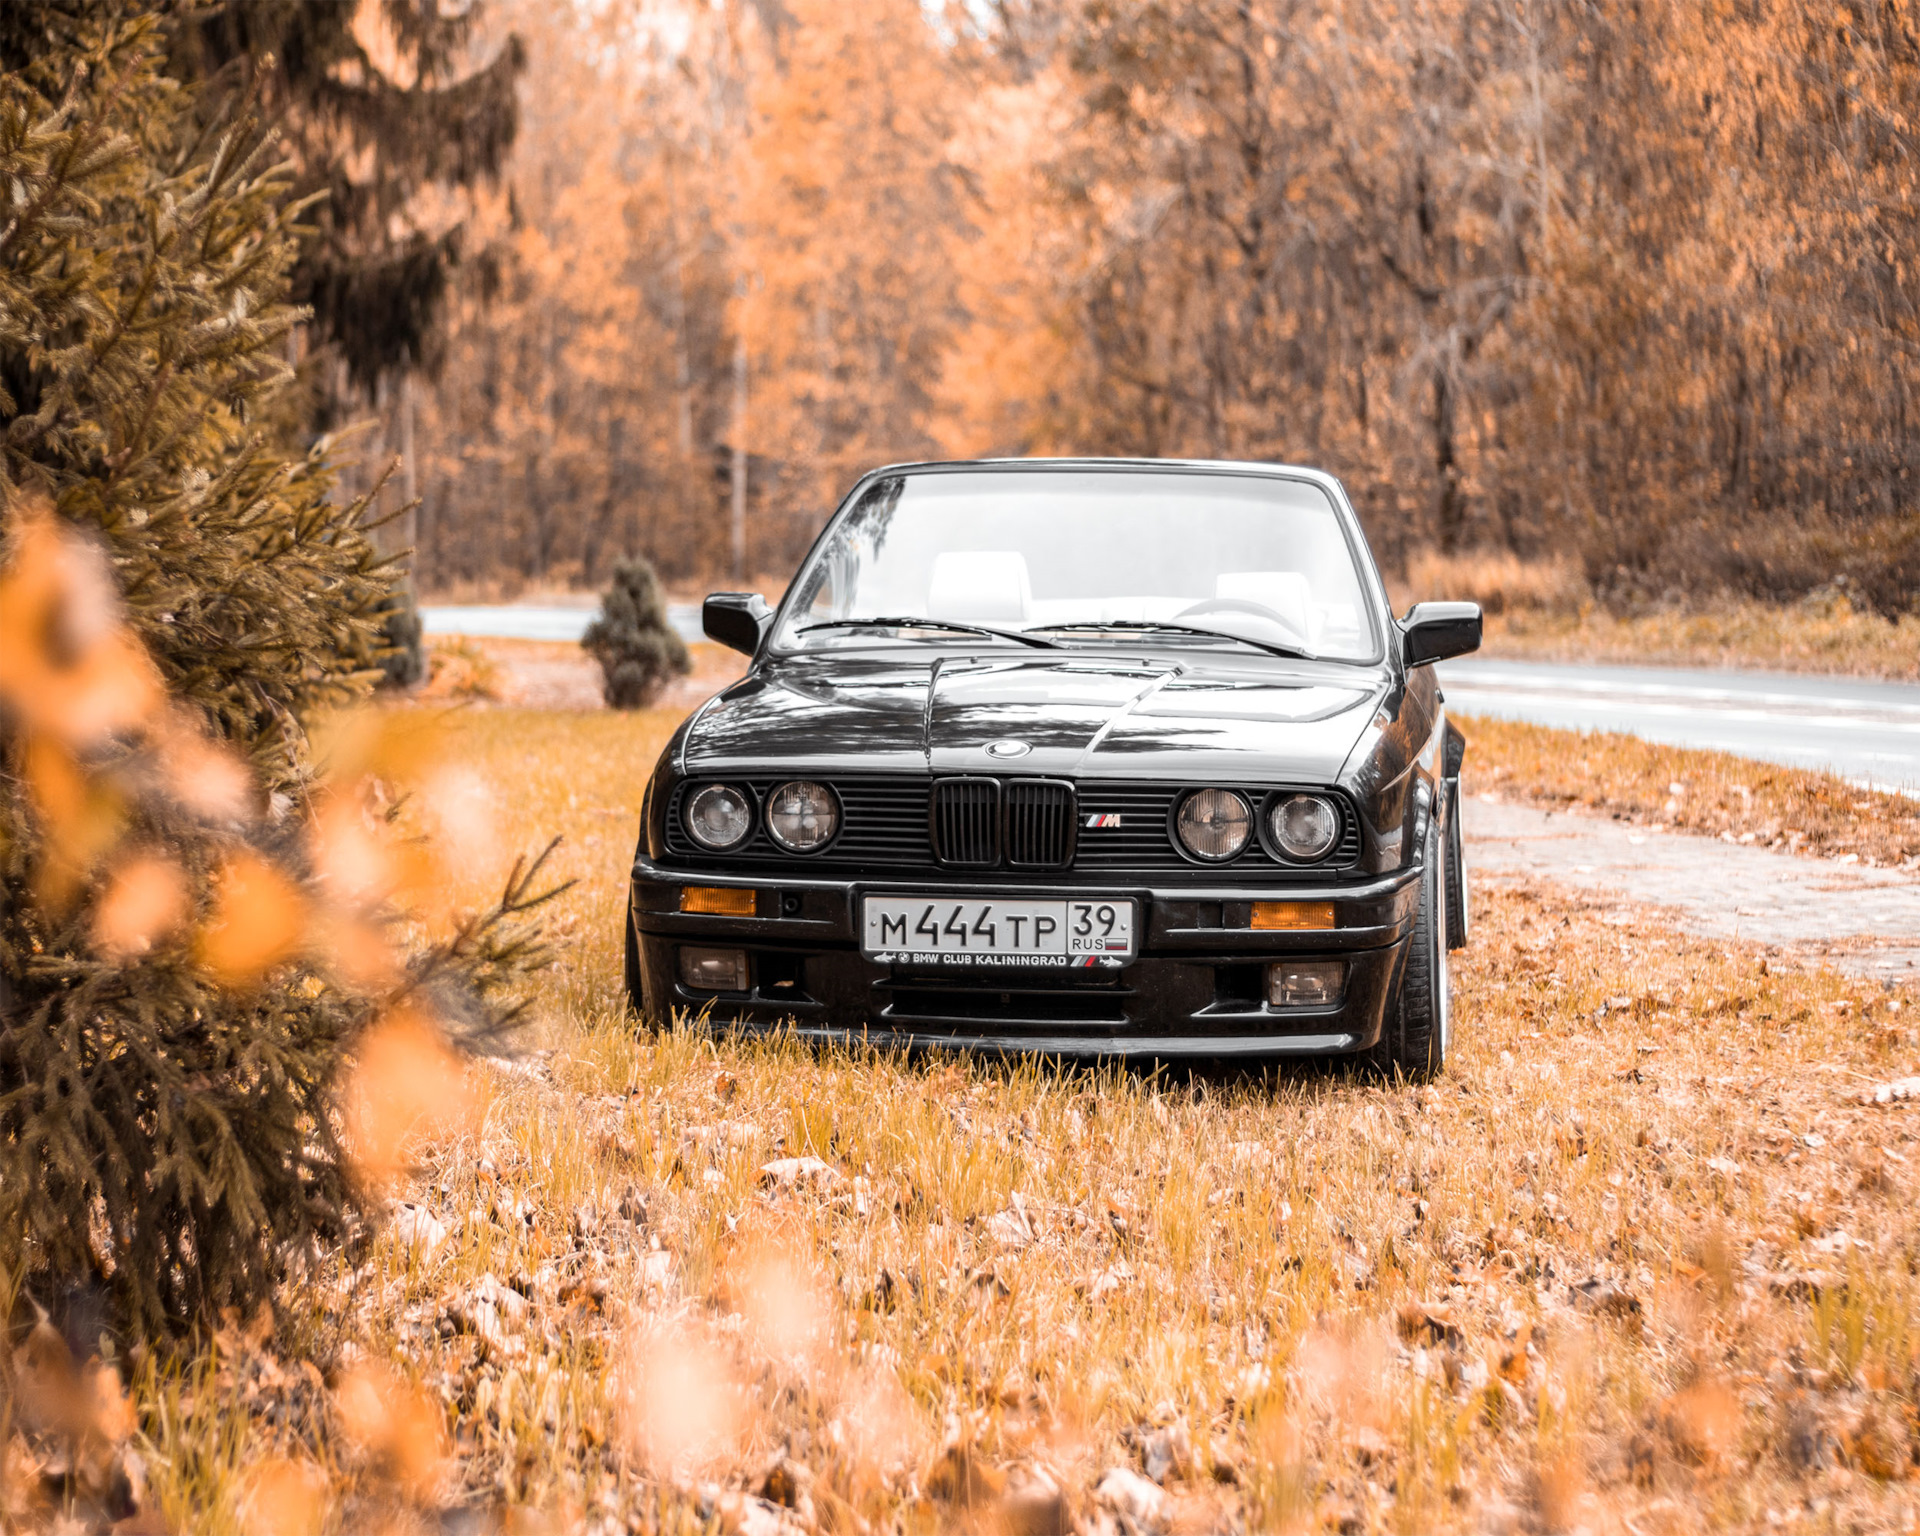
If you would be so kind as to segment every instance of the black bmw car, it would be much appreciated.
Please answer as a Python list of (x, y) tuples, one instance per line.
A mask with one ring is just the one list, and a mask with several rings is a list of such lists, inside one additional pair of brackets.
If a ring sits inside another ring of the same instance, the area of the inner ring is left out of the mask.
[(1308, 469), (1226, 462), (1023, 460), (895, 465), (860, 480), (823, 531), (776, 613), (757, 594), (715, 594), (704, 605), (706, 634), (751, 656), (748, 675), (693, 714), (665, 748), (646, 791), (626, 932), (628, 990), (645, 1018), (684, 1013), (747, 1028), (790, 1027), (807, 1037), (1103, 1056), (1287, 1057), (1349, 1054), (1416, 1076), (1441, 1069), (1449, 1043), (1447, 952), (1468, 935), (1457, 783), (1464, 751), (1429, 664), (1479, 646), (1481, 614), (1471, 603), (1421, 603), (1397, 621), (1349, 501), (1336, 479)]

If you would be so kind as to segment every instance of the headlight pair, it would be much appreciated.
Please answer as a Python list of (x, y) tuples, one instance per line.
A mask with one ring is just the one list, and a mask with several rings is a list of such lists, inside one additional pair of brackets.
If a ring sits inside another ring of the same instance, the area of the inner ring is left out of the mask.
[[(809, 853), (824, 847), (838, 831), (839, 807), (833, 792), (823, 785), (809, 781), (789, 781), (774, 788), (767, 796), (764, 821), (774, 844), (791, 853)], [(688, 834), (705, 850), (720, 852), (737, 847), (750, 836), (754, 823), (753, 799), (746, 789), (731, 784), (708, 784), (692, 792), (685, 801), (683, 819)]]
[[(1254, 832), (1254, 812), (1246, 796), (1234, 790), (1211, 788), (1192, 792), (1181, 803), (1175, 817), (1175, 832), (1187, 853), (1204, 862), (1224, 862), (1244, 851)], [(1293, 794), (1276, 796), (1266, 811), (1266, 830), (1273, 849), (1288, 859), (1304, 863), (1318, 861), (1332, 851), (1340, 835), (1340, 813), (1332, 801), (1317, 795)]]

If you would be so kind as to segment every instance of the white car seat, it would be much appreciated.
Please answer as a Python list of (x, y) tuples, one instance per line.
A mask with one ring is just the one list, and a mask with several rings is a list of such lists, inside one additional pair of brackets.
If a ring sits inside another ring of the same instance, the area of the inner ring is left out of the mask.
[(1017, 552), (941, 552), (933, 562), (927, 602), (927, 616), (938, 620), (991, 622), (1024, 621), (1028, 618), (1032, 600), (1029, 572), (1025, 557)]

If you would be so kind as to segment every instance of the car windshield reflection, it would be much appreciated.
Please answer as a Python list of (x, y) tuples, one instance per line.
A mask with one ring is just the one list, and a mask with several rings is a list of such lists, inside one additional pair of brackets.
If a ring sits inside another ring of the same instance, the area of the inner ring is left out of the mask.
[(1135, 635), (1159, 644), (1251, 649), (1288, 657), (1361, 662), (1378, 659), (1380, 644), (1351, 529), (1325, 489), (1309, 480), (1171, 468), (1077, 467), (903, 471), (872, 481), (836, 519), (797, 579), (772, 643), (784, 651), (844, 648), (874, 643), (1082, 645)]

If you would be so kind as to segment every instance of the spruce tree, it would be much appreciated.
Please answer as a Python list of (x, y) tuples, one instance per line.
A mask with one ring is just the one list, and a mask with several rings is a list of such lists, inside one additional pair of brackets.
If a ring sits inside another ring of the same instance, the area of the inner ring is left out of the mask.
[[(462, 225), (427, 224), (415, 216), (420, 193), (430, 187), (463, 190), (498, 177), (518, 131), (517, 87), (525, 56), (518, 38), (509, 34), (484, 62), (465, 67), (482, 6), (434, 0), (383, 0), (374, 12), (392, 58), (376, 61), (362, 39), (363, 7), (295, 0), (166, 0), (169, 75), (202, 85), (202, 111), (214, 116), (251, 101), (277, 131), (293, 173), (296, 197), (325, 194), (313, 207), (292, 275), (292, 297), (311, 311), (320, 343), (368, 401), (380, 380), (437, 362), (445, 304), (465, 257)], [(322, 379), (323, 409), (351, 409), (351, 401), (323, 398), (330, 385)], [(492, 264), (481, 254), (482, 280)]]
[[(387, 435), (381, 454), (412, 450), (410, 431), (397, 421), (408, 375), (438, 376), (448, 303), (464, 280), (488, 292), (496, 281), (497, 254), (471, 248), (463, 222), (445, 222), (449, 199), (421, 193), (468, 190), (498, 178), (518, 131), (517, 84), (525, 58), (518, 37), (509, 34), (481, 63), (468, 58), (483, 6), (433, 0), (384, 0), (376, 7), (288, 0), (158, 0), (167, 19), (168, 74), (200, 86), (201, 112), (211, 118), (251, 102), (274, 127), (290, 167), (296, 198), (314, 198), (291, 276), (292, 297), (311, 314), (302, 392), (314, 430), (326, 430), (373, 407)], [(427, 668), (411, 569), (390, 595), (383, 627), (385, 680), (403, 688), (423, 680)], [(400, 550), (413, 541), (412, 518), (399, 518), (375, 539), (380, 548)], [(385, 54), (377, 59), (363, 37), (377, 28)]]
[(609, 707), (632, 710), (648, 706), (667, 683), (691, 669), (687, 647), (671, 625), (654, 570), (647, 561), (637, 555), (617, 563), (600, 612), (586, 630), (581, 645), (596, 658), (603, 672), (603, 693)]
[[(201, 115), (193, 92), (167, 76), (156, 20), (85, 5), (41, 11), (37, 28), (0, 27), (14, 67), (0, 77), (0, 185), (13, 189), (0, 237), (0, 1272), (45, 1301), (90, 1285), (110, 1293), (123, 1324), (146, 1333), (184, 1327), (266, 1298), (295, 1247), (349, 1236), (368, 1197), (347, 1167), (332, 1106), (346, 1051), (386, 1001), (292, 941), (237, 983), (201, 941), (255, 884), (292, 909), (324, 899), (311, 864), (316, 781), (307, 730), (317, 711), (363, 695), (380, 657), (379, 620), (393, 577), (365, 537), (365, 502), (337, 500), (325, 445), (289, 450), (286, 336), (301, 314), (288, 300), (302, 208), (257, 121)], [(528, 938), (508, 920), (529, 903), (521, 879), (496, 911), (466, 923), (387, 987), (486, 1029), (502, 1015), (475, 999), (525, 957)], [(101, 948), (107, 849), (146, 849), (183, 881), (187, 918), (174, 938), (118, 955)], [(226, 748), (251, 767), (243, 801), (215, 793)], [(88, 657), (107, 655), (106, 687)]]
[(0, 238), (0, 461), (10, 485), (47, 492), (64, 518), (83, 524), (106, 544), (138, 634), (170, 680), (222, 737), (241, 745), (270, 789), (297, 777), (305, 750), (302, 723), (317, 706), (353, 697), (378, 663), (378, 612), (392, 582), (361, 527), (362, 506), (335, 504), (325, 443), (303, 456), (282, 450), (286, 336), (300, 317), (287, 295), (301, 209), (257, 124), (244, 119), (196, 127), (190, 94), (161, 72), (160, 34), (151, 19), (124, 23), (102, 14), (0, 81), (0, 174), (20, 191)]

